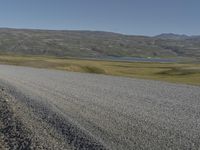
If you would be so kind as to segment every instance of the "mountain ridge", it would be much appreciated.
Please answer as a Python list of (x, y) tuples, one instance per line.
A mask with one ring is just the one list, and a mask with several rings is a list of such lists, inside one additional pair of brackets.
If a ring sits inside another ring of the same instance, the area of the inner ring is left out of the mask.
[(4, 28), (0, 28), (0, 54), (17, 54), (40, 55), (67, 56), (78, 57), (103, 57), (107, 56), (122, 57), (128, 57), (126, 56), (135, 57), (179, 57), (200, 57), (200, 36), (191, 36), (174, 34), (170, 33), (166, 33), (151, 37), (149, 36), (143, 36), (127, 35), (118, 33), (102, 31), (75, 30), (54, 30), (32, 29), (24, 29)]

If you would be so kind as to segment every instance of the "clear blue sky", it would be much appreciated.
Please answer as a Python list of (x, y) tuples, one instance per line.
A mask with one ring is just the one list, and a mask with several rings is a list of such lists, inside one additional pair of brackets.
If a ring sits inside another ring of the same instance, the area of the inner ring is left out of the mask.
[(110, 31), (128, 34), (145, 35), (154, 35), (162, 33), (175, 33), (200, 35), (200, 0), (0, 0), (0, 27), (23, 28), (57, 29), (89, 30), (97, 30)]

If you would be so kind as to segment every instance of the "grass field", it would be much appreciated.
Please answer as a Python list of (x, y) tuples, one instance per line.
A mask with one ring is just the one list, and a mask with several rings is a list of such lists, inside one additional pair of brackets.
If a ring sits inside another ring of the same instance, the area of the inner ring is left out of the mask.
[(97, 60), (89, 60), (69, 58), (42, 57), (38, 56), (14, 56), (0, 55), (0, 64), (9, 64), (23, 66), (27, 66), (41, 68), (45, 68), (62, 70), (78, 72), (93, 73), (110, 75), (130, 77), (148, 79), (168, 81), (168, 82), (183, 83), (196, 85), (200, 85), (200, 64), (196, 63), (162, 63), (128, 62), (107, 61)]

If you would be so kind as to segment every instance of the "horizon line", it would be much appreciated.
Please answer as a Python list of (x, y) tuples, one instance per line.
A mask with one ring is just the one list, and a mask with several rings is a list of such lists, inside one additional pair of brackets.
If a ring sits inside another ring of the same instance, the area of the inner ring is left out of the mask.
[(105, 30), (87, 29), (61, 29), (53, 28), (55, 29), (51, 28), (39, 28), (35, 27), (37, 28), (32, 27), (34, 28), (30, 27), (0, 27), (0, 29), (9, 29), (13, 30), (11, 29), (15, 30), (13, 29), (18, 30), (36, 30), (51, 31), (76, 31), (91, 32), (104, 32), (108, 33), (119, 34), (127, 36), (140, 36), (153, 37), (158, 36), (164, 34), (171, 34), (180, 35), (192, 37), (193, 36), (200, 36), (200, 34), (193, 35), (193, 34), (178, 33), (170, 32), (163, 32), (156, 34), (152, 35), (144, 34), (131, 34), (120, 32), (111, 31)]

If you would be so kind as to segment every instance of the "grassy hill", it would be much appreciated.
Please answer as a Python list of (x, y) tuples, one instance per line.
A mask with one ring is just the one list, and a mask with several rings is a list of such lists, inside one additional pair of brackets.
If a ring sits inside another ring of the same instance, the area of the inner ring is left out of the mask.
[[(85, 57), (104, 57), (109, 56), (124, 57), (128, 56), (147, 57), (175, 57), (179, 56), (184, 57), (200, 57), (200, 36), (195, 36), (184, 38), (166, 38), (166, 35), (162, 35), (153, 37), (141, 36), (131, 36), (113, 33), (108, 32), (92, 31), (66, 31), (44, 30), (13, 29), (1, 28), (0, 31), (0, 54), (18, 54), (37, 55), (60, 56)], [(171, 36), (173, 35), (170, 36), (175, 37), (175, 35)]]

